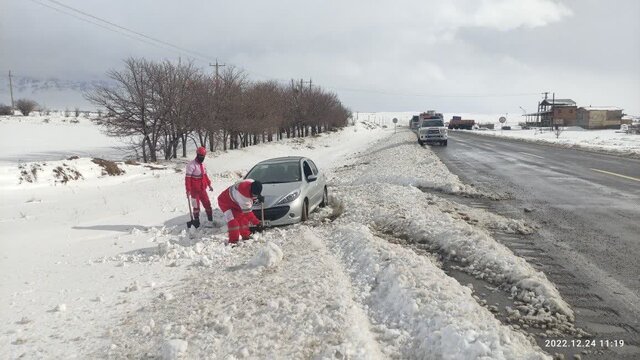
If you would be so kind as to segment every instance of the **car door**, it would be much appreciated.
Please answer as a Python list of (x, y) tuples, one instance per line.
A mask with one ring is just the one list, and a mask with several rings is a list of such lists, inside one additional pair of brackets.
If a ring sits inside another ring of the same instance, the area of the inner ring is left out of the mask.
[(321, 204), (323, 197), (323, 193), (325, 181), (324, 180), (324, 174), (320, 173), (316, 165), (312, 160), (308, 159), (308, 162), (314, 175), (317, 177), (314, 185), (315, 193), (314, 199), (314, 204)]
[(307, 196), (309, 200), (309, 207), (310, 209), (316, 205), (317, 201), (317, 187), (318, 181), (309, 181), (307, 176), (314, 175), (313, 171), (308, 161), (309, 160), (303, 160), (303, 172), (304, 180), (308, 190), (307, 192)]
[(324, 188), (326, 184), (326, 180), (325, 175), (322, 171), (321, 173), (315, 163), (311, 160), (309, 160), (310, 165), (312, 169), (312, 170), (317, 177), (316, 184), (317, 194), (318, 198), (317, 199), (319, 205), (323, 200), (324, 196)]

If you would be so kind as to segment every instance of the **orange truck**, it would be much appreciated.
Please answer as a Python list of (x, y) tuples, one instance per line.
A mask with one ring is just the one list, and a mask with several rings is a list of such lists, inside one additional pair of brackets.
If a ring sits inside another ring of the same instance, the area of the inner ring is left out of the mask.
[(459, 116), (453, 116), (448, 125), (448, 129), (463, 129), (472, 130), (472, 129), (475, 124), (475, 120), (464, 120)]

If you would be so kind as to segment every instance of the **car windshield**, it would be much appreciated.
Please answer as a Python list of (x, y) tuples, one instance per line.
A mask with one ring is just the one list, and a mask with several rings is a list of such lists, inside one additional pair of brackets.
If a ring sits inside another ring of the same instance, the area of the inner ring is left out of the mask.
[(433, 119), (435, 120), (427, 120), (423, 121), (422, 126), (423, 127), (440, 127), (444, 126), (443, 121), (444, 120)]
[(295, 161), (296, 162), (287, 162), (271, 163), (259, 164), (250, 170), (246, 177), (252, 179), (262, 182), (264, 184), (271, 184), (282, 183), (297, 182), (301, 181), (300, 167), (299, 162)]

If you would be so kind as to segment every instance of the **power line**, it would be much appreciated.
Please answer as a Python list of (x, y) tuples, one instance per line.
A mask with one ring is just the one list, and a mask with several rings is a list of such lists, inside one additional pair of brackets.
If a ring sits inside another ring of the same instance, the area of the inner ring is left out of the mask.
[(53, 10), (60, 13), (73, 17), (77, 19), (97, 26), (102, 28), (122, 35), (134, 40), (139, 41), (154, 46), (160, 47), (165, 49), (167, 48), (158, 44), (147, 41), (117, 30), (103, 25), (89, 20), (85, 18), (78, 16), (63, 10), (46, 4), (36, 0), (30, 0), (35, 3)]
[[(81, 17), (64, 10), (43, 3), (37, 0), (30, 0), (35, 3), (44, 6), (61, 13), (100, 27), (107, 30), (115, 32), (141, 42), (166, 49), (168, 47), (174, 50), (177, 50), (182, 53), (186, 53), (205, 61), (210, 62), (214, 57), (196, 51), (185, 48), (125, 27), (86, 12), (67, 5), (55, 0), (45, 0), (84, 16)], [(245, 71), (263, 78), (273, 80), (285, 83), (289, 80), (280, 79), (267, 75), (252, 71), (243, 67), (238, 67)], [(83, 18), (88, 17), (109, 25), (111, 27)], [(118, 29), (124, 30), (119, 31)]]
[[(56, 0), (45, 0), (47, 1), (74, 12), (80, 14), (85, 17), (79, 16), (59, 8), (48, 5), (38, 0), (30, 0), (35, 3), (61, 13), (100, 27), (107, 30), (126, 36), (131, 39), (162, 48), (167, 49), (177, 50), (182, 53), (186, 53), (202, 60), (210, 61), (213, 57), (199, 52), (188, 49), (125, 27), (78, 9), (67, 5)], [(421, 97), (464, 97), (475, 98), (498, 97), (512, 97), (537, 95), (540, 93), (508, 94), (416, 94), (392, 92), (383, 90), (333, 87), (326, 88), (338, 91), (369, 93), (394, 96)], [(272, 76), (249, 70), (243, 67), (238, 67), (245, 71), (263, 78), (282, 83), (288, 83), (288, 80), (276, 78)], [(86, 17), (102, 22), (102, 24), (87, 19)], [(218, 66), (224, 66), (219, 64), (216, 68), (217, 73)], [(309, 83), (311, 88), (311, 79)], [(108, 26), (103, 25), (108, 24)]]
[(48, 1), (83, 15), (94, 19), (100, 21), (109, 25), (136, 35), (155, 42), (168, 46), (181, 51), (185, 53), (189, 53), (194, 55), (203, 59), (208, 59), (212, 58), (211, 56), (204, 54), (175, 45), (165, 41), (147, 35), (112, 22), (93, 15), (73, 7), (67, 5), (55, 0), (46, 0)]

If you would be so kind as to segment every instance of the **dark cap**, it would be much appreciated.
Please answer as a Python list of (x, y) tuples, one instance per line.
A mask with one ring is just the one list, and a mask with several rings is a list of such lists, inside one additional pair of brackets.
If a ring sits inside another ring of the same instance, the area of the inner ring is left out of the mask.
[(251, 193), (254, 195), (261, 195), (262, 189), (263, 187), (261, 182), (256, 180), (251, 184)]

